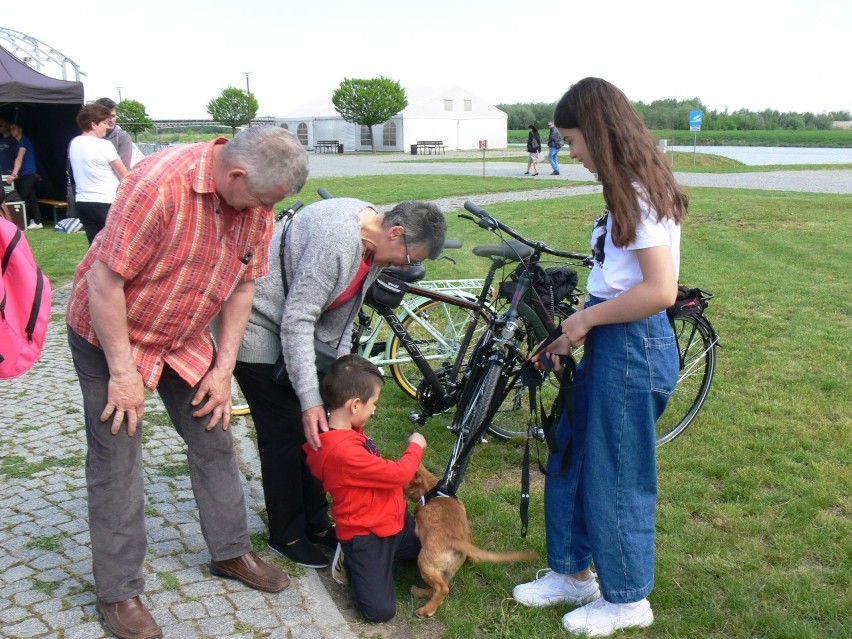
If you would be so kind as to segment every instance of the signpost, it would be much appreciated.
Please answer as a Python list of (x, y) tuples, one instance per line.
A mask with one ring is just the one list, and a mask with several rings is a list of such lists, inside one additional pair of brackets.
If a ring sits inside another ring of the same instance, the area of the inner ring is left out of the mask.
[(479, 147), (482, 151), (483, 155), (483, 179), (485, 179), (485, 163), (486, 151), (488, 148), (488, 143), (487, 139), (485, 140), (479, 140)]
[(694, 110), (689, 112), (689, 123), (690, 129), (694, 134), (693, 163), (694, 166), (696, 162), (695, 155), (696, 157), (697, 132), (700, 131), (702, 122), (702, 111), (698, 110)]

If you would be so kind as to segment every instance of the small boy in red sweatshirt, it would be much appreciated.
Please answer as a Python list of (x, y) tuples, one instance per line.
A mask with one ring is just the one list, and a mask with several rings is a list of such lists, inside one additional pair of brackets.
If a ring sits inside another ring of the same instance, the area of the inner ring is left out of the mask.
[(412, 478), (420, 463), (427, 444), (424, 436), (415, 432), (408, 438), (409, 446), (397, 462), (381, 458), (375, 443), (364, 433), (364, 426), (374, 413), (384, 379), (376, 366), (359, 355), (347, 355), (336, 360), (325, 375), (322, 388), (327, 410), (329, 430), (320, 434), (321, 447), (316, 451), (304, 444), (308, 466), (332, 498), (332, 513), (336, 526), (336, 534), (344, 555), (344, 564), (353, 597), (359, 610), (367, 621), (384, 622), (395, 617), (396, 599), (392, 570), (393, 559), (416, 559), (422, 546), (414, 531), (414, 520), (407, 508), (402, 489)]

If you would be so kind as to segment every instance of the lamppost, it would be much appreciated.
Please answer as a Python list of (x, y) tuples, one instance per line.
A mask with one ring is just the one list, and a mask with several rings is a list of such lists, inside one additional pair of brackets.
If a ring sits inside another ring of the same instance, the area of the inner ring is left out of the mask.
[(248, 127), (251, 127), (251, 97), (249, 85), (249, 77), (252, 72), (243, 72), (243, 75), (245, 75), (246, 81), (247, 107), (247, 113)]
[(122, 101), (122, 98), (121, 91), (123, 87), (116, 87), (117, 91), (118, 89), (119, 99), (119, 103), (123, 102)]

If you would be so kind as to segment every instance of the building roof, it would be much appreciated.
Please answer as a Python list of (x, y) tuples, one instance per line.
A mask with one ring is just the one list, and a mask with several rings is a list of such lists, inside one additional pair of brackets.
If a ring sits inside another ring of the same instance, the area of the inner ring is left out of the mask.
[[(400, 114), (405, 118), (446, 118), (459, 119), (508, 118), (504, 112), (460, 87), (442, 88), (423, 88), (405, 89), (409, 104)], [(341, 116), (336, 111), (329, 95), (303, 104), (278, 117), (277, 120), (296, 120), (328, 118), (337, 118)], [(448, 111), (445, 107), (445, 100), (452, 100), (452, 109)], [(465, 110), (465, 100), (471, 100), (471, 110)]]

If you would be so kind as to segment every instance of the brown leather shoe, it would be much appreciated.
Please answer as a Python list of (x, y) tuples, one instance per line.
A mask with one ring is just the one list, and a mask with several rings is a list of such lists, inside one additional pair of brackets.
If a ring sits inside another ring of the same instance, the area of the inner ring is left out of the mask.
[(253, 550), (244, 555), (233, 559), (210, 562), (210, 570), (212, 574), (224, 577), (238, 579), (248, 586), (255, 589), (270, 592), (278, 592), (288, 587), (290, 582), (289, 577), (281, 570), (262, 561)]
[(98, 598), (97, 607), (103, 617), (107, 628), (117, 637), (121, 639), (150, 639), (162, 637), (161, 629), (156, 623), (138, 595), (137, 596), (120, 602), (107, 603)]

